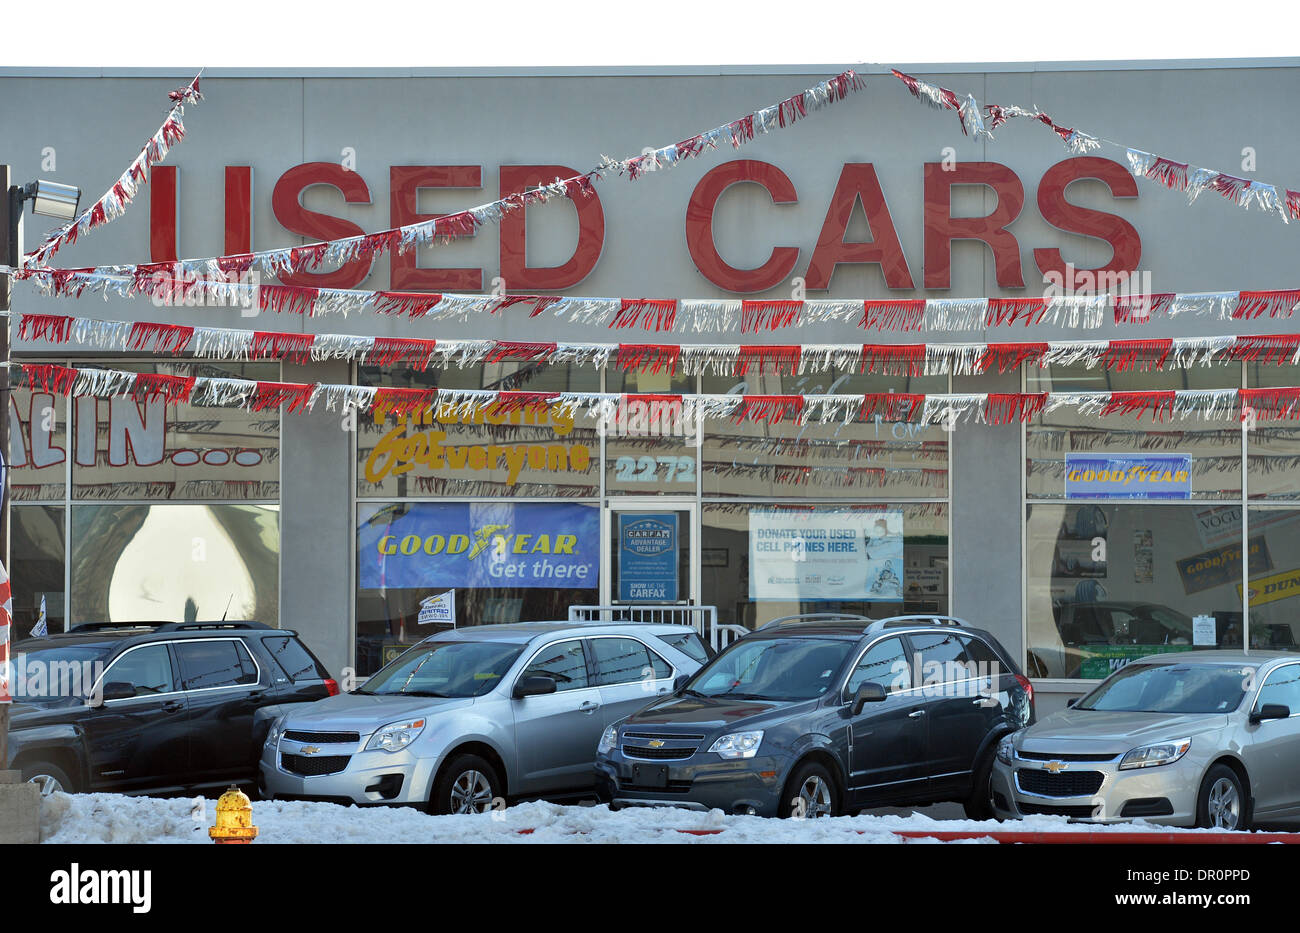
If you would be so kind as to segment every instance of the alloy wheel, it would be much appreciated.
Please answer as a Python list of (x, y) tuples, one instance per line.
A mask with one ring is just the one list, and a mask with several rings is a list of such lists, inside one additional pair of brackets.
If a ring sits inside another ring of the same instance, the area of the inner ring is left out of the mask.
[(59, 779), (47, 774), (37, 774), (28, 779), (28, 783), (36, 784), (39, 788), (42, 797), (48, 796), (54, 793), (61, 793), (66, 791)]
[(1239, 826), (1241, 806), (1240, 796), (1234, 783), (1227, 778), (1219, 778), (1211, 787), (1208, 799), (1208, 813), (1211, 826), (1218, 829), (1233, 830)]
[(483, 813), (491, 809), (493, 797), (491, 785), (487, 777), (477, 770), (469, 770), (459, 775), (452, 785), (450, 794), (451, 812), (457, 814)]
[(806, 818), (828, 817), (832, 815), (832, 792), (827, 782), (815, 774), (809, 776), (802, 784), (799, 790), (799, 799), (801, 803), (802, 815)]

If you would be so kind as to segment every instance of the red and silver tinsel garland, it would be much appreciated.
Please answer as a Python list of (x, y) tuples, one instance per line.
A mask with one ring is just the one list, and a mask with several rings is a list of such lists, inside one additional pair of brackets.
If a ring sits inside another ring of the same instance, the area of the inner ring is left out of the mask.
[(687, 425), (726, 418), (735, 423), (845, 424), (876, 419), (953, 426), (959, 423), (1018, 424), (1068, 408), (1083, 417), (1131, 416), (1153, 420), (1300, 419), (1300, 387), (1241, 389), (1033, 393), (899, 393), (775, 395), (720, 394), (655, 394), (374, 387), (317, 383), (291, 383), (190, 375), (148, 374), (93, 368), (75, 368), (53, 363), (13, 363), (18, 385), (42, 392), (74, 396), (121, 397), (205, 406), (237, 406), (253, 411), (307, 412), (323, 401), (327, 411), (344, 408), (400, 417), (428, 411), (471, 416), (489, 406), (500, 412), (555, 407), (617, 426), (634, 405), (651, 406)]
[(1077, 365), (1119, 372), (1148, 371), (1245, 361), (1278, 364), (1300, 364), (1300, 334), (956, 344), (651, 344), (453, 340), (291, 333), (146, 322), (105, 321), (62, 315), (22, 313), (17, 332), (19, 339), (110, 352), (148, 352), (165, 357), (234, 361), (279, 360), (297, 363), (344, 360), (377, 366), (405, 365), (417, 370), (509, 362), (603, 367), (608, 365), (625, 372), (731, 376), (853, 372), (901, 376), (962, 375), (1015, 371), (1022, 365), (1042, 367)]
[(190, 83), (169, 93), (172, 105), (165, 120), (118, 179), (101, 197), (66, 224), (51, 233), (40, 246), (25, 255), (24, 264), (42, 266), (64, 246), (73, 244), (88, 232), (121, 216), (136, 196), (140, 188), (148, 182), (151, 168), (164, 161), (172, 148), (185, 138), (185, 130), (183, 122), (184, 104), (202, 101), (198, 75)]

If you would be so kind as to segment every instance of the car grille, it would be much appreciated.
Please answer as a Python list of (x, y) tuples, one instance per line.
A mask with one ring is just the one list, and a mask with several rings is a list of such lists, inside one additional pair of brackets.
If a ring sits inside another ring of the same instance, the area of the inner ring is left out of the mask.
[(309, 756), (281, 753), (281, 765), (285, 771), (304, 776), (315, 776), (338, 773), (344, 770), (350, 760), (351, 755), (327, 756)]
[(1110, 761), (1118, 756), (1101, 753), (1065, 754), (1058, 754), (1022, 751), (1017, 751), (1017, 757), (1024, 760), (1043, 761), (1090, 762)]
[(317, 732), (289, 730), (283, 733), (283, 737), (292, 741), (309, 743), (332, 744), (355, 743), (359, 742), (360, 736), (358, 732)]
[(1095, 771), (1065, 771), (1055, 775), (1046, 770), (1024, 769), (1017, 769), (1018, 785), (1023, 792), (1051, 797), (1069, 797), (1088, 796), (1097, 792), (1103, 783), (1104, 777), (1103, 773)]
[(652, 747), (637, 746), (624, 744), (621, 748), (623, 755), (628, 758), (648, 760), (680, 760), (689, 758), (696, 753), (699, 747), (694, 745), (680, 748)]
[(1018, 802), (1017, 807), (1022, 815), (1048, 815), (1087, 819), (1093, 817), (1093, 807), (1086, 805), (1043, 805)]
[(619, 790), (646, 795), (675, 794), (685, 794), (691, 790), (692, 782), (688, 780), (670, 780), (667, 787), (657, 788), (651, 788), (635, 785), (630, 781), (620, 778), (618, 782)]
[(704, 734), (690, 734), (656, 733), (626, 731), (621, 734), (624, 739), (650, 740), (673, 741), (692, 741), (699, 742), (704, 739)]

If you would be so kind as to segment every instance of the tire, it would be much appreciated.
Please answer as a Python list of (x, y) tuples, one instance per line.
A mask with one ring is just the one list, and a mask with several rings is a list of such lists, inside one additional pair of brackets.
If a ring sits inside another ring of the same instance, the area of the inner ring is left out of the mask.
[(971, 795), (962, 803), (967, 819), (984, 821), (995, 819), (995, 815), (992, 800), (991, 775), (998, 739), (990, 747), (981, 759), (974, 773), (974, 781)]
[(1249, 802), (1240, 777), (1232, 768), (1222, 764), (1215, 764), (1207, 773), (1203, 781), (1197, 798), (1196, 823), (1197, 827), (1244, 831), (1249, 828)]
[(21, 770), (21, 781), (35, 783), (41, 788), (42, 797), (56, 792), (71, 793), (76, 793), (76, 785), (62, 768), (49, 762), (36, 761), (24, 764)]
[(786, 792), (779, 811), (781, 816), (789, 818), (815, 818), (840, 816), (840, 792), (834, 777), (826, 767), (814, 761), (808, 761), (798, 766), (786, 786)]
[(495, 802), (501, 798), (502, 782), (494, 766), (478, 755), (466, 754), (457, 756), (444, 766), (437, 779), (430, 804), (431, 812), (438, 815), (480, 813), (492, 810)]

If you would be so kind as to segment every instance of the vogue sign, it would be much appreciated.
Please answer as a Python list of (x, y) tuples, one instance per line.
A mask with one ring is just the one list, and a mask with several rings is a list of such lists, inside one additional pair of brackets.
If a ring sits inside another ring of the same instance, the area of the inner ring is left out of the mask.
[[(715, 235), (715, 220), (723, 194), (736, 185), (758, 186), (775, 205), (797, 204), (800, 195), (788, 175), (773, 163), (743, 158), (716, 166), (698, 182), (684, 206), (686, 246), (701, 276), (730, 293), (757, 293), (776, 287), (794, 275), (803, 276), (807, 290), (828, 290), (834, 270), (841, 265), (878, 265), (889, 289), (948, 289), (951, 283), (951, 243), (963, 239), (985, 242), (995, 259), (996, 284), (1003, 289), (1023, 289), (1022, 245), (1012, 227), (1024, 208), (1027, 195), (1023, 181), (1011, 168), (996, 162), (923, 163), (924, 239), (921, 255), (908, 256), (900, 241), (885, 193), (872, 163), (844, 163), (806, 266), (800, 262), (805, 244), (788, 243), (789, 231), (773, 223), (769, 258), (756, 267), (740, 268), (725, 261)], [(1139, 268), (1142, 250), (1139, 232), (1120, 216), (1070, 203), (1065, 189), (1076, 180), (1096, 179), (1117, 199), (1137, 198), (1136, 182), (1125, 166), (1106, 158), (1084, 156), (1065, 159), (1045, 171), (1035, 190), (1036, 209), (1045, 221), (1061, 231), (1105, 241), (1113, 251), (1109, 263), (1092, 269), (1075, 269), (1051, 244), (1027, 244), (1037, 269), (1067, 289), (1081, 289)], [(498, 227), (500, 275), (513, 292), (557, 291), (576, 286), (596, 268), (604, 245), (605, 219), (599, 195), (575, 199), (579, 232), (568, 260), (556, 266), (531, 266), (528, 260), (526, 209), (507, 214)], [(302, 194), (314, 185), (334, 188), (348, 204), (372, 204), (371, 183), (364, 174), (332, 162), (312, 162), (292, 167), (277, 180), (270, 195), (273, 214), (285, 231), (316, 241), (355, 236), (368, 232), (349, 220), (303, 207)], [(389, 167), (389, 226), (396, 227), (437, 217), (416, 211), (417, 194), (424, 188), (482, 190), (482, 165), (402, 165)], [(477, 293), (484, 289), (482, 268), (419, 268), (413, 251), (389, 256), (392, 290)], [(151, 259), (156, 262), (177, 260), (178, 168), (159, 165), (151, 182)], [(246, 166), (225, 167), (224, 254), (252, 251), (252, 169)], [(499, 165), (497, 194), (465, 197), (476, 204), (579, 173), (566, 165)], [(372, 272), (372, 259), (361, 259), (327, 272), (290, 274), (282, 280), (289, 284), (333, 288), (358, 288)], [(963, 185), (991, 189), (996, 205), (985, 217), (952, 216), (952, 190)], [(846, 240), (849, 223), (860, 203), (872, 232), (870, 241)], [(913, 273), (919, 258), (924, 275)]]

